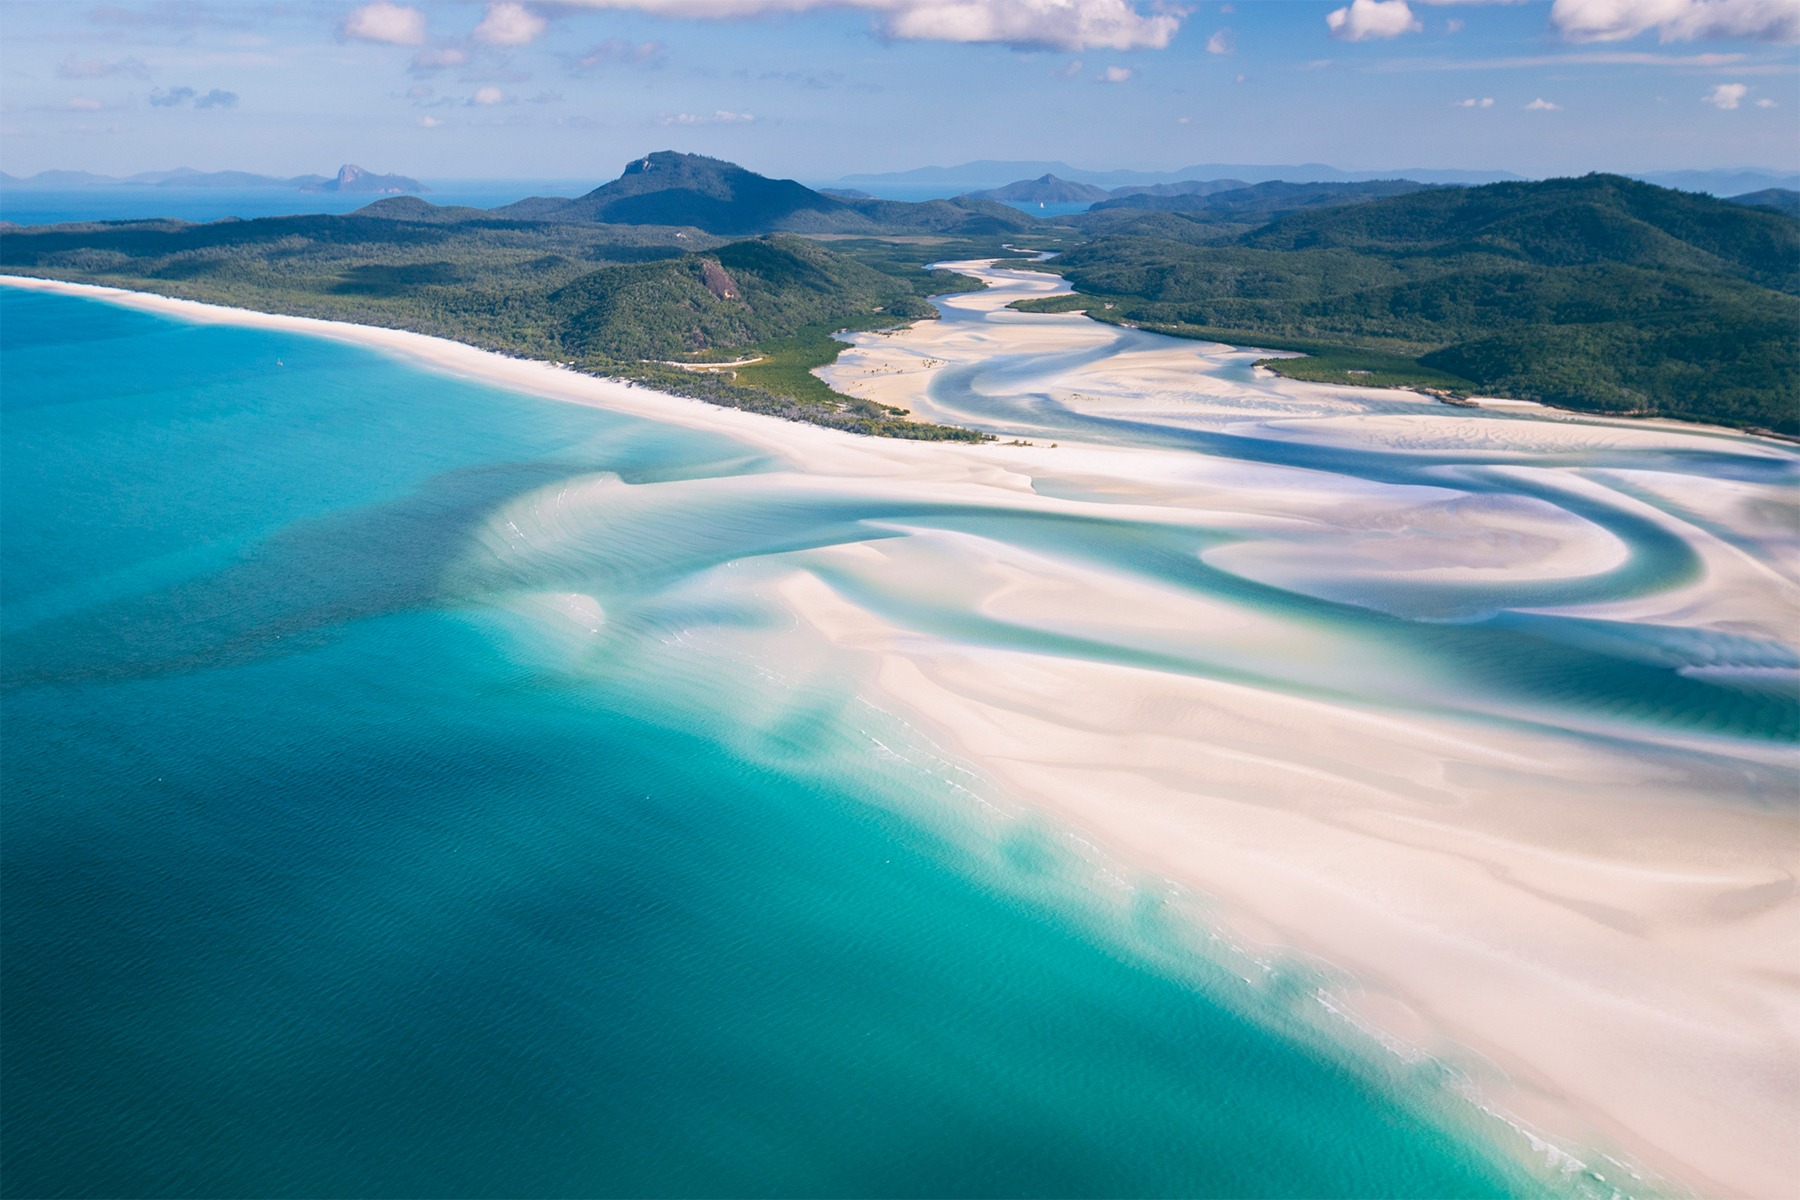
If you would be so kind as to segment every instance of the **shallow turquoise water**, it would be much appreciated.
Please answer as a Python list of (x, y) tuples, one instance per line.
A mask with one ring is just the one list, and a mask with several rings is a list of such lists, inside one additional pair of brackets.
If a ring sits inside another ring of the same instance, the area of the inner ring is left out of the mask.
[[(1255, 993), (1186, 952), (1187, 925), (1146, 896), (1120, 912), (1088, 899), (1055, 836), (1025, 826), (988, 845), (954, 771), (823, 674), (799, 678), (778, 713), (746, 711), (766, 685), (747, 664), (634, 651), (702, 626), (755, 628), (767, 614), (681, 589), (683, 579), (732, 556), (876, 535), (891, 510), (843, 501), (683, 508), (527, 570), (469, 554), (494, 512), (524, 492), (606, 471), (635, 482), (752, 475), (767, 464), (732, 441), (470, 385), (325, 340), (165, 320), (89, 301), (0, 290), (4, 351), (0, 555), (3, 815), (5, 1192), (20, 1196), (1024, 1195), (1475, 1196), (1535, 1193), (1542, 1185), (1486, 1143), (1431, 1080), (1373, 1069), (1286, 1019), (1278, 986)], [(572, 655), (513, 603), (520, 592), (575, 584), (603, 597), (622, 634)], [(1168, 566), (1154, 538), (1061, 531), (1154, 571)]]

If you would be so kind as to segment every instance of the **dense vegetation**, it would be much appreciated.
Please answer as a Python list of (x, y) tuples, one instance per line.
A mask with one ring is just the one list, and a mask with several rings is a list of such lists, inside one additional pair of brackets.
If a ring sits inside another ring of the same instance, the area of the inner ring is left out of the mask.
[[(845, 243), (863, 259), (785, 234), (732, 243), (695, 229), (499, 219), (481, 210), (439, 208), (407, 196), (383, 201), (348, 216), (289, 217), (195, 225), (176, 222), (108, 223), (9, 230), (0, 239), (0, 265), (8, 271), (101, 283), (228, 305), (414, 330), (509, 353), (567, 363), (589, 372), (653, 383), (659, 388), (720, 403), (860, 432), (915, 438), (976, 438), (970, 431), (907, 421), (901, 411), (834, 393), (809, 372), (842, 349), (830, 334), (936, 316), (924, 296), (978, 286), (970, 279), (917, 265), (935, 246)], [(670, 363), (759, 358), (752, 366), (695, 373)], [(962, 245), (969, 252), (1001, 253), (994, 243)]]
[[(1297, 377), (1353, 380), (1350, 371), (1371, 370), (1391, 380), (1438, 387), (1458, 378), (1469, 388), (1585, 410), (1704, 419), (1800, 434), (1800, 223), (1780, 214), (1605, 175), (1576, 179), (1427, 190), (1366, 203), (1302, 211), (1242, 233), (1200, 221), (1189, 237), (1170, 236), (1179, 213), (1114, 224), (1054, 263), (1081, 295), (1019, 307), (1081, 307), (1099, 319), (1272, 348), (1333, 348), (1339, 366), (1301, 360), (1270, 364)], [(1351, 367), (1351, 350), (1385, 355), (1384, 365)]]
[(1792, 217), (1800, 218), (1800, 191), (1782, 188), (1768, 188), (1762, 190), (1730, 197), (1730, 201), (1737, 204), (1774, 209)]
[(1192, 190), (1160, 189), (1132, 189), (1095, 204), (1090, 211), (1127, 210), (1197, 213), (1260, 223), (1302, 209), (1359, 203), (1419, 191), (1427, 186), (1407, 179), (1340, 183), (1296, 183), (1277, 181), (1223, 188), (1202, 184)]

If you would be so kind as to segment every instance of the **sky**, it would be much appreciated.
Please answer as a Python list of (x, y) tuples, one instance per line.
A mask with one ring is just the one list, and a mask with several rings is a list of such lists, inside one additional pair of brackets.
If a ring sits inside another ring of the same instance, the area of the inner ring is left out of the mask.
[(1800, 0), (1234, 0), (1227, 4), (1147, 0), (546, 0), (429, 3), (228, 0), (5, 0), (0, 36), (0, 167), (18, 176), (53, 167), (119, 174), (184, 166), (277, 174), (332, 173), (341, 162), (428, 179), (610, 179), (634, 156), (666, 148), (727, 158), (767, 174), (813, 180), (986, 158), (1062, 160), (1086, 169), (1170, 170), (1195, 163), (1326, 163), (1354, 171), (1412, 167), (1515, 171), (1524, 175), (1728, 168), (1800, 169)]

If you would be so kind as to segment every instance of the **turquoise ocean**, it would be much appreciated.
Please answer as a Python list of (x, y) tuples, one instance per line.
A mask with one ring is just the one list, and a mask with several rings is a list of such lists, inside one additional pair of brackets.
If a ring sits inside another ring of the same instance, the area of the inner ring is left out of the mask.
[[(164, 318), (96, 301), (0, 288), (3, 681), (3, 1185), (9, 1196), (1490, 1196), (1543, 1194), (1548, 1178), (1504, 1125), (1480, 1118), (1432, 1064), (1400, 1064), (1296, 1014), (1313, 984), (1296, 968), (1245, 984), (1174, 896), (1097, 897), (1090, 866), (1046, 826), (984, 823), (988, 785), (824, 669), (682, 649), (697, 629), (779, 630), (779, 614), (683, 584), (726, 560), (884, 534), (880, 504), (691, 508), (664, 514), (650, 536), (565, 549), (534, 578), (474, 553), (507, 503), (564, 481), (615, 475), (626, 483), (754, 476), (770, 467), (757, 449), (711, 434), (481, 386), (329, 339)], [(576, 640), (517, 598), (568, 591), (600, 597), (608, 636)], [(1792, 726), (1791, 697), (1745, 691), (1737, 718), (1756, 737)], [(1590, 638), (1573, 688), (1599, 703), (1620, 686)], [(1436, 624), (1435, 637), (1535, 638), (1542, 631)], [(1673, 686), (1657, 698), (1674, 724), (1697, 700)], [(1153, 564), (1162, 551), (1140, 530), (1122, 553)], [(943, 511), (946, 526), (1007, 518)]]

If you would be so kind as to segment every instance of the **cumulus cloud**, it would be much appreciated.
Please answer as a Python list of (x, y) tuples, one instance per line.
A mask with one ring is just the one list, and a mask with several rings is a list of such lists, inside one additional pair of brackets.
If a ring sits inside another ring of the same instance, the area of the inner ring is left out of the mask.
[(1208, 52), (1217, 55), (1230, 55), (1235, 49), (1235, 34), (1230, 28), (1221, 28), (1212, 34), (1209, 38), (1206, 45)]
[(1766, 108), (1778, 107), (1776, 101), (1768, 98), (1760, 98), (1755, 103), (1757, 107)]
[(502, 89), (494, 86), (484, 86), (477, 89), (467, 102), (471, 105), (478, 106), (494, 106), (505, 102), (506, 97)]
[(1131, 79), (1134, 73), (1133, 69), (1114, 65), (1107, 67), (1096, 77), (1097, 81), (1110, 84), (1121, 84)]
[(1406, 33), (1421, 31), (1422, 25), (1414, 16), (1406, 0), (1354, 0), (1349, 6), (1327, 13), (1326, 21), (1332, 36), (1344, 41), (1359, 41), (1373, 39), (1391, 39)]
[(96, 59), (81, 60), (70, 54), (57, 67), (56, 74), (63, 79), (94, 79), (120, 75), (136, 78), (146, 78), (149, 72), (145, 63), (134, 57), (111, 61)]
[(1738, 109), (1749, 89), (1746, 85), (1739, 83), (1718, 84), (1712, 92), (1702, 98), (1703, 102), (1722, 110), (1733, 110)]
[(1185, 12), (1173, 8), (1141, 13), (1132, 0), (567, 0), (591, 8), (638, 10), (672, 18), (707, 19), (747, 18), (823, 9), (861, 10), (875, 14), (882, 33), (895, 39), (1004, 44), (1016, 47), (1076, 51), (1086, 49), (1164, 49), (1179, 29)]
[(476, 41), (495, 46), (517, 46), (529, 44), (544, 32), (548, 24), (547, 20), (518, 3), (507, 2), (489, 4), (483, 19), (471, 35)]
[(754, 122), (754, 116), (746, 112), (736, 112), (719, 109), (710, 114), (696, 114), (686, 113), (662, 114), (658, 119), (661, 124), (670, 125), (692, 125), (715, 124), (746, 123)]
[(426, 17), (419, 9), (382, 0), (355, 9), (346, 17), (338, 30), (343, 39), (400, 45), (420, 45), (426, 40)]
[(1691, 41), (1699, 39), (1732, 38), (1780, 42), (1800, 41), (1800, 4), (1792, 0), (1555, 0), (1550, 16), (1551, 24), (1568, 40), (1580, 42), (1628, 40), (1655, 29), (1661, 42)]
[(1457, 106), (1468, 108), (1490, 108), (1496, 103), (1492, 97), (1483, 98), (1468, 98), (1457, 102)]
[(1557, 111), (1562, 106), (1539, 97), (1526, 104), (1524, 108), (1528, 111)]
[(416, 119), (416, 124), (424, 128), (436, 128), (443, 124), (442, 120), (436, 117), (428, 115), (422, 115)]

